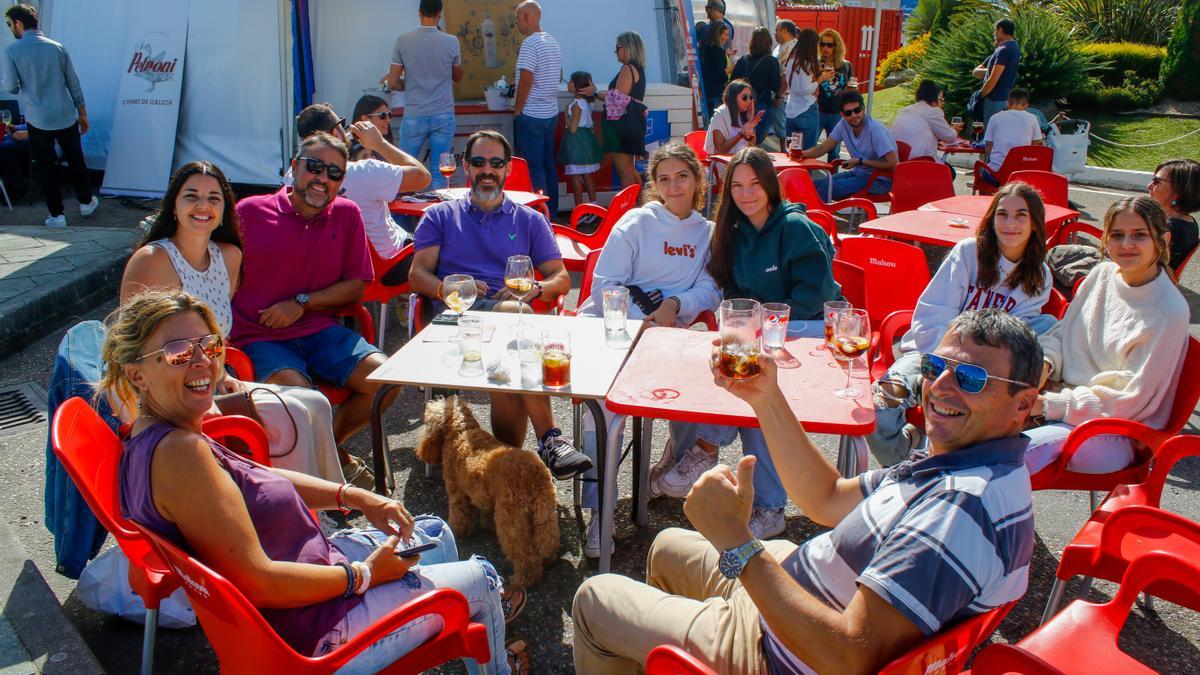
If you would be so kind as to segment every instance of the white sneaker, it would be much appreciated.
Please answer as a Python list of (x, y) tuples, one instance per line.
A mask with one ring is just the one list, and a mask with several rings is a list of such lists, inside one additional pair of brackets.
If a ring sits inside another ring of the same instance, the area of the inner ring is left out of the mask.
[(596, 510), (592, 510), (586, 530), (585, 541), (583, 548), (584, 555), (588, 558), (596, 559), (600, 557), (600, 516)]
[(664, 473), (651, 489), (652, 495), (656, 492), (679, 498), (685, 498), (696, 480), (706, 471), (716, 466), (718, 460), (715, 454), (711, 455), (697, 444), (688, 450), (670, 471)]
[(93, 195), (92, 200), (86, 204), (80, 204), (80, 212), (82, 216), (90, 216), (100, 207), (100, 201), (97, 195)]
[(44, 222), (45, 226), (55, 228), (60, 228), (67, 227), (67, 221), (64, 215), (60, 214), (59, 216), (48, 216)]
[(765, 539), (779, 535), (785, 530), (785, 524), (784, 509), (764, 509), (757, 506), (753, 508), (749, 526), (754, 537), (758, 539)]

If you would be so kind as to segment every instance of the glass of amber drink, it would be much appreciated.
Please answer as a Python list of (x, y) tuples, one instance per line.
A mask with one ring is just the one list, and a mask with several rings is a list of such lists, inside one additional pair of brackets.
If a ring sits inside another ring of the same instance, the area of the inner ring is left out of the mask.
[(868, 350), (870, 342), (870, 326), (866, 309), (843, 309), (837, 316), (834, 339), (836, 355), (847, 364), (847, 377), (846, 386), (834, 392), (838, 397), (856, 399), (863, 393), (852, 385), (852, 374), (855, 360)]
[(761, 367), (758, 361), (761, 350), (761, 334), (762, 322), (761, 305), (757, 301), (746, 299), (732, 299), (723, 301), (718, 309), (721, 343), (718, 364), (719, 369), (724, 376), (736, 379), (749, 379), (759, 374)]
[(571, 335), (569, 330), (555, 329), (541, 332), (542, 350), (542, 372), (543, 386), (548, 389), (561, 390), (570, 387), (571, 344)]
[(834, 342), (834, 333), (838, 314), (842, 311), (851, 307), (850, 303), (845, 301), (825, 301), (823, 309), (825, 345), (837, 358), (837, 353), (836, 346)]

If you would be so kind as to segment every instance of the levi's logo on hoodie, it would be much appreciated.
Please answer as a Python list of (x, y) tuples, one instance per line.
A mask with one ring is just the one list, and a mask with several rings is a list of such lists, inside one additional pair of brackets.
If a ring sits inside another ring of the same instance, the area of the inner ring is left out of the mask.
[(696, 252), (696, 245), (684, 244), (677, 246), (673, 246), (664, 240), (664, 255), (669, 256), (675, 256), (695, 258)]

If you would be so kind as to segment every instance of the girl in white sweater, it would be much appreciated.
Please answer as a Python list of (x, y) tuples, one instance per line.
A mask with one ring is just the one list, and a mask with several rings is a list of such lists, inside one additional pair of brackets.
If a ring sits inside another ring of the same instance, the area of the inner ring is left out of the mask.
[[(1161, 429), (1168, 418), (1188, 340), (1189, 307), (1169, 273), (1170, 235), (1163, 208), (1146, 195), (1117, 200), (1105, 214), (1102, 250), (1107, 259), (1088, 274), (1062, 320), (1039, 339), (1044, 352), (1043, 390), (1034, 409), (1033, 416), (1044, 415), (1046, 424), (1025, 432), (1032, 440), (1025, 457), (1031, 475), (1056, 460), (1070, 431), (1082, 422), (1101, 417), (1121, 417)], [(1121, 436), (1097, 436), (1084, 443), (1068, 465), (1069, 470), (1085, 473), (1107, 473), (1127, 467), (1135, 457), (1129, 440)]]
[[(700, 214), (707, 189), (704, 173), (694, 151), (680, 143), (668, 143), (655, 151), (648, 164), (647, 204), (625, 214), (614, 228), (601, 253), (595, 269), (591, 296), (580, 306), (579, 315), (602, 316), (602, 291), (607, 288), (625, 287), (630, 289), (629, 318), (641, 318), (651, 325), (688, 327), (704, 310), (715, 310), (721, 301), (721, 292), (706, 269), (713, 224)], [(598, 492), (595, 468), (584, 475), (582, 506), (593, 509), (584, 548), (586, 556), (597, 557), (600, 549), (599, 520), (595, 513)], [(596, 463), (596, 437), (593, 420), (588, 415), (584, 421), (584, 452)]]
[(1038, 193), (1026, 183), (1008, 183), (999, 189), (983, 218), (976, 238), (962, 241), (953, 248), (919, 299), (909, 329), (900, 342), (901, 356), (873, 387), (877, 428), (868, 438), (868, 445), (879, 462), (886, 466), (903, 461), (920, 442), (921, 431), (905, 422), (906, 410), (920, 403), (921, 387), (920, 356), (936, 348), (951, 321), (963, 311), (990, 308), (1001, 309), (1027, 322), (1036, 333), (1044, 331), (1054, 323), (1054, 317), (1040, 313), (1052, 290), (1049, 269), (1043, 261), (1045, 250), (1045, 209)]

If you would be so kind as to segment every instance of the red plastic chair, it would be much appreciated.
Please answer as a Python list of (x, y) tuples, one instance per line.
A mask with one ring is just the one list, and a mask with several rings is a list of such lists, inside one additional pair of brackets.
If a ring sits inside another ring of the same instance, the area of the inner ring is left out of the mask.
[(842, 294), (852, 306), (861, 308), (866, 306), (866, 286), (864, 270), (856, 265), (835, 258), (832, 262), (832, 273), (835, 280), (840, 285)]
[(705, 149), (705, 144), (708, 132), (705, 130), (698, 130), (687, 133), (684, 137), (684, 143), (695, 152), (701, 164), (706, 167), (709, 166), (708, 154)]
[(1054, 288), (1051, 288), (1049, 297), (1047, 301), (1043, 306), (1041, 310), (1043, 314), (1049, 314), (1060, 320), (1064, 317), (1069, 305), (1069, 300), (1061, 292)]
[(889, 197), (892, 214), (913, 210), (932, 201), (955, 196), (954, 180), (952, 172), (947, 165), (931, 161), (902, 161), (896, 167), (892, 182), (892, 187)]
[[(1134, 659), (1119, 648), (1118, 640), (1131, 608), (1139, 593), (1168, 585), (1178, 588), (1192, 586), (1200, 576), (1200, 566), (1192, 559), (1168, 552), (1153, 552), (1136, 558), (1122, 577), (1118, 591), (1110, 602), (1099, 604), (1076, 600), (1052, 620), (1019, 642), (1015, 647), (995, 645), (982, 650), (977, 657), (971, 672), (977, 675), (990, 675), (1002, 673), (1051, 673), (1128, 674), (1157, 672)], [(1016, 658), (1017, 650), (1035, 658)]]
[[(1170, 550), (1187, 553), (1193, 559), (1200, 560), (1200, 524), (1159, 509), (1162, 491), (1169, 473), (1180, 458), (1200, 455), (1200, 438), (1193, 436), (1176, 436), (1163, 445), (1155, 460), (1149, 477), (1143, 483), (1116, 486), (1063, 551), (1042, 620), (1044, 624), (1056, 611), (1064, 594), (1066, 582), (1078, 575), (1086, 576), (1084, 595), (1093, 577), (1118, 582), (1132, 559), (1143, 553), (1155, 550)], [(1200, 594), (1194, 589), (1155, 589), (1151, 594), (1200, 611)]]
[(375, 342), (376, 347), (383, 349), (386, 329), (388, 304), (394, 298), (403, 296), (411, 293), (411, 287), (407, 280), (401, 284), (392, 286), (385, 285), (381, 283), (382, 278), (389, 270), (398, 265), (406, 263), (411, 264), (411, 259), (414, 253), (413, 245), (409, 244), (400, 250), (395, 257), (388, 259), (382, 258), (375, 250), (373, 246), (369, 246), (374, 274), (374, 280), (365, 285), (364, 292), (360, 302), (374, 302), (379, 303), (378, 317), (375, 323), (377, 334)]
[(602, 250), (594, 250), (589, 252), (586, 258), (577, 301), (575, 309), (571, 310), (563, 310), (563, 314), (569, 316), (576, 316), (580, 306), (582, 306), (592, 294), (592, 287), (594, 275), (594, 271)]
[[(553, 224), (553, 231), (560, 250), (565, 267), (570, 271), (582, 272), (589, 252), (602, 248), (613, 228), (625, 213), (636, 206), (642, 186), (635, 184), (625, 188), (615, 195), (607, 208), (594, 204), (585, 204), (577, 207), (572, 211), (571, 228)], [(581, 234), (576, 227), (579, 217), (586, 213), (600, 216), (603, 220), (592, 234)]]
[(854, 196), (830, 203), (826, 203), (821, 195), (819, 195), (807, 170), (795, 168), (784, 170), (778, 174), (782, 194), (784, 199), (796, 203), (803, 204), (810, 209), (826, 211), (833, 213), (846, 209), (860, 208), (865, 212), (867, 221), (878, 217), (874, 203), (870, 200)]
[(844, 240), (837, 253), (837, 258), (857, 266), (864, 271), (866, 295), (865, 304), (872, 326), (877, 328), (889, 314), (901, 310), (913, 309), (931, 279), (924, 252), (918, 247), (901, 241), (870, 237), (859, 237)]
[(419, 673), (454, 659), (471, 658), (482, 664), (490, 661), (490, 648), (486, 626), (470, 622), (467, 602), (460, 592), (449, 588), (436, 589), (398, 608), (337, 649), (319, 658), (298, 654), (272, 629), (260, 613), (232, 583), (174, 545), (146, 530), (139, 528), (157, 552), (185, 582), (183, 587), (218, 658), (222, 672), (238, 673), (269, 672), (296, 675), (330, 673), (340, 668), (376, 641), (415, 619), (433, 614), (441, 616), (444, 625), (438, 634), (383, 670), (389, 673)]
[(646, 664), (646, 675), (717, 675), (715, 671), (683, 649), (674, 645), (661, 645), (656, 647), (649, 653)]
[[(364, 306), (360, 304), (354, 304), (342, 308), (336, 312), (335, 316), (353, 319), (364, 339), (369, 343), (375, 342), (375, 334), (373, 320)], [(254, 381), (255, 375), (252, 362), (245, 353), (231, 346), (226, 349), (225, 363), (230, 368), (237, 379), (248, 382)], [(348, 388), (338, 387), (326, 382), (315, 381), (316, 388), (326, 396), (332, 406), (336, 406), (350, 397), (351, 393)]]
[(1081, 221), (1076, 221), (1067, 224), (1059, 228), (1051, 235), (1047, 238), (1047, 249), (1063, 244), (1074, 243), (1078, 241), (1076, 235), (1085, 234), (1095, 239), (1097, 243), (1101, 241), (1103, 236), (1102, 230), (1093, 225), (1088, 224)]
[(1035, 188), (1042, 198), (1044, 203), (1070, 209), (1068, 194), (1069, 180), (1066, 176), (1050, 171), (1023, 169), (1012, 172), (1006, 182), (1023, 182)]
[(1053, 154), (1053, 149), (1047, 146), (1041, 146), (1030, 145), (1016, 147), (1010, 150), (998, 171), (992, 173), (986, 162), (976, 160), (973, 171), (973, 194), (993, 195), (998, 188), (991, 185), (981, 178), (981, 169), (988, 169), (998, 181), (1002, 185), (1008, 182), (1012, 173), (1023, 170), (1034, 170), (1052, 172)]
[(1016, 603), (1012, 602), (1002, 605), (991, 610), (968, 618), (923, 641), (892, 661), (879, 671), (881, 675), (905, 675), (913, 673), (959, 673), (976, 647), (991, 635)]
[(806, 211), (807, 217), (822, 228), (830, 238), (834, 246), (835, 250), (840, 246), (841, 241), (839, 235), (836, 219), (832, 213), (817, 209), (810, 209)]
[[(118, 483), (119, 462), (123, 449), (121, 441), (83, 398), (73, 397), (64, 402), (57, 410), (52, 421), (51, 436), (53, 450), (102, 526), (111, 533), (130, 563), (129, 582), (135, 593), (141, 597), (146, 610), (140, 672), (149, 674), (152, 670), (157, 628), (157, 616), (160, 603), (180, 585), (179, 579), (153, 550), (145, 538), (121, 513)], [(205, 423), (204, 431), (215, 437), (236, 435), (251, 448), (253, 460), (271, 466), (265, 434), (253, 420), (240, 418), (219, 418)]]
[[(1143, 482), (1150, 474), (1151, 464), (1159, 450), (1167, 440), (1181, 432), (1200, 399), (1200, 339), (1189, 337), (1185, 360), (1179, 374), (1178, 382), (1169, 417), (1162, 430), (1154, 429), (1138, 422), (1117, 418), (1103, 418), (1086, 421), (1071, 431), (1058, 458), (1031, 477), (1032, 490), (1061, 489), (1090, 491), (1092, 511), (1097, 507), (1096, 491), (1110, 491), (1118, 486)], [(1135, 459), (1132, 465), (1119, 471), (1105, 474), (1087, 474), (1070, 471), (1066, 467), (1083, 443), (1095, 435), (1113, 434), (1126, 436), (1134, 440)]]

